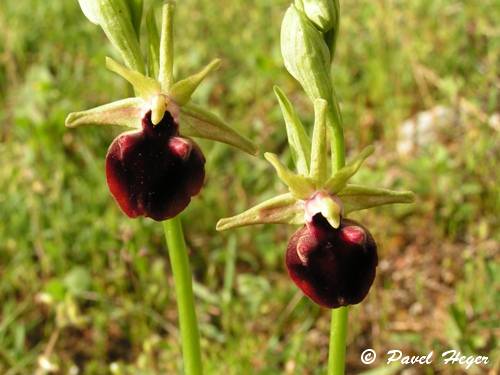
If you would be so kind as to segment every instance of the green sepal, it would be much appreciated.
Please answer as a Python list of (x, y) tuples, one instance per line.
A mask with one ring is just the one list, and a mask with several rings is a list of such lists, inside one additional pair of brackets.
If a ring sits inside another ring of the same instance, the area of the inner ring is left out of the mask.
[(281, 27), (281, 50), (286, 68), (289, 72), (302, 86), (311, 100), (318, 98), (322, 98), (331, 103), (332, 87), (330, 75), (330, 52), (323, 38), (323, 34), (318, 30), (314, 26), (306, 17), (306, 16), (293, 5), (291, 5), (286, 12)]
[(117, 101), (91, 109), (84, 111), (71, 113), (66, 117), (65, 126), (72, 128), (78, 127), (84, 125), (116, 125), (131, 128), (140, 128), (141, 124), (141, 118), (145, 110), (146, 103), (141, 98), (130, 98)]
[(303, 9), (305, 14), (310, 21), (323, 32), (326, 32), (330, 30), (335, 26), (338, 15), (336, 12), (334, 1), (330, 0), (302, 0)]
[(269, 163), (274, 167), (276, 171), (278, 176), (285, 185), (287, 185), (290, 191), (296, 198), (301, 199), (307, 199), (314, 193), (315, 189), (315, 185), (313, 181), (308, 177), (296, 174), (290, 170), (280, 162), (277, 155), (272, 153), (265, 153), (264, 156)]
[(386, 189), (374, 188), (359, 185), (349, 184), (337, 194), (343, 203), (344, 211), (346, 215), (352, 212), (374, 207), (383, 205), (399, 203), (410, 203), (414, 202), (415, 194), (410, 191), (395, 191)]
[(374, 151), (374, 146), (368, 146), (353, 160), (344, 167), (339, 170), (327, 181), (325, 185), (325, 189), (332, 194), (336, 194), (343, 189), (346, 185), (348, 181), (359, 169), (363, 163)]
[(140, 38), (140, 32), (141, 24), (143, 9), (143, 0), (126, 0), (128, 5), (129, 10), (131, 17), (132, 22), (138, 39)]
[(316, 187), (322, 187), (327, 178), (328, 164), (327, 162), (328, 158), (327, 137), (326, 116), (328, 107), (328, 103), (322, 99), (316, 99), (314, 101), (315, 121), (313, 130), (310, 169), (311, 169), (310, 176), (316, 184)]
[(208, 75), (212, 72), (220, 67), (221, 61), (220, 59), (215, 59), (203, 69), (199, 72), (191, 76), (177, 82), (173, 85), (169, 91), (169, 95), (178, 105), (182, 106), (189, 102), (192, 95), (197, 88)]
[(274, 86), (274, 91), (279, 103), (285, 122), (288, 141), (293, 159), (298, 172), (303, 175), (309, 175), (309, 156), (311, 152), (311, 142), (309, 137), (293, 106), (282, 90), (278, 86)]
[(155, 7), (151, 6), (146, 16), (146, 29), (148, 40), (148, 72), (150, 77), (158, 77), (159, 71), (159, 59), (160, 39), (159, 32), (155, 16)]
[(290, 192), (286, 194), (280, 195), (263, 202), (252, 208), (251, 208), (240, 214), (232, 217), (220, 219), (217, 224), (216, 229), (219, 231), (245, 226), (260, 224), (288, 224), (299, 225), (304, 224), (304, 214), (303, 203), (295, 198)]
[(159, 94), (161, 89), (159, 82), (136, 71), (127, 68), (109, 57), (106, 57), (106, 67), (110, 70), (119, 75), (130, 83), (134, 88), (137, 94), (144, 99), (148, 100), (152, 97)]
[(249, 140), (238, 133), (234, 130), (223, 120), (218, 116), (200, 106), (190, 103), (180, 107), (181, 126), (181, 130), (182, 135), (190, 136), (212, 140), (228, 144), (252, 155), (256, 155), (258, 151), (257, 147)]

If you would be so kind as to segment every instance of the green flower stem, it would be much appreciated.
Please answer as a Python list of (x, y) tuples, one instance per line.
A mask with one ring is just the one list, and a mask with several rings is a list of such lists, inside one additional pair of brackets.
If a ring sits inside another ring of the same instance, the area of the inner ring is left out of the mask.
[(200, 343), (200, 337), (195, 309), (194, 298), (192, 284), (192, 276), (180, 218), (178, 216), (163, 223), (169, 254), (174, 281), (178, 307), (179, 320), (181, 335), (185, 374), (188, 375), (202, 375), (202, 369)]
[(328, 375), (344, 375), (345, 369), (346, 338), (347, 334), (348, 312), (348, 307), (343, 307), (332, 310), (329, 354)]

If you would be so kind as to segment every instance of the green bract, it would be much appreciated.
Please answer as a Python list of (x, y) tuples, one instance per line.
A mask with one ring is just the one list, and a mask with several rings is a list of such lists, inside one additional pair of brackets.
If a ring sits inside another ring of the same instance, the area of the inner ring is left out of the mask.
[(332, 85), (329, 72), (330, 66), (330, 52), (323, 38), (323, 34), (310, 22), (306, 16), (293, 5), (291, 5), (286, 12), (282, 23), (281, 34), (281, 49), (285, 66), (289, 72), (302, 86), (311, 100), (321, 98), (330, 101), (332, 93)]
[[(156, 125), (161, 121), (167, 111), (177, 120), (181, 119), (180, 124), (180, 134), (209, 139), (229, 144), (251, 154), (256, 154), (257, 149), (248, 139), (240, 135), (216, 115), (208, 110), (190, 102), (191, 96), (206, 77), (220, 66), (220, 60), (216, 59), (199, 72), (186, 78), (175, 81), (173, 75), (173, 21), (174, 3), (170, 1), (163, 6), (161, 39), (158, 35), (158, 30), (152, 8), (147, 15), (147, 27), (149, 51), (148, 64), (144, 64), (139, 42), (139, 33), (142, 15), (143, 0), (80, 0), (80, 6), (89, 20), (101, 26), (112, 43), (121, 54), (126, 65), (124, 66), (110, 58), (106, 58), (106, 67), (127, 80), (134, 88), (136, 97), (121, 100), (81, 112), (71, 113), (66, 120), (66, 126), (73, 127), (84, 125), (117, 125), (132, 128), (141, 127), (141, 120), (150, 110), (152, 123)], [(147, 65), (149, 74), (144, 73)]]

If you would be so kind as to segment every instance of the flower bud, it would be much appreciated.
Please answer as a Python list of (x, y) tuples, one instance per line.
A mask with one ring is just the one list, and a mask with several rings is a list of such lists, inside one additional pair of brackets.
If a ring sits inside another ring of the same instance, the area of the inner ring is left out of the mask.
[(286, 255), (286, 265), (290, 276), (297, 286), (312, 300), (323, 307), (332, 308), (360, 303), (366, 296), (374, 280), (378, 261), (376, 243), (367, 229), (355, 221), (343, 218), (338, 229), (334, 229), (321, 214), (317, 214), (312, 221), (298, 230), (291, 238), (288, 245)]
[(160, 221), (174, 217), (184, 210), (189, 203), (192, 196), (198, 194), (203, 184), (205, 173), (204, 169), (205, 159), (200, 149), (191, 139), (180, 137), (178, 133), (178, 126), (168, 110), (159, 124), (153, 125), (151, 121), (151, 111), (142, 119), (142, 130), (123, 133), (114, 140), (109, 149), (106, 159), (106, 172), (109, 189), (120, 207), (129, 217), (145, 216)]
[(293, 5), (291, 5), (286, 12), (281, 27), (281, 50), (285, 66), (289, 72), (302, 86), (311, 100), (321, 98), (330, 102), (333, 91), (330, 74), (330, 52), (322, 33), (317, 29), (313, 25), (306, 16)]
[(335, 6), (334, 0), (302, 0), (303, 4), (304, 11), (308, 19), (312, 22), (323, 32), (327, 32), (331, 30), (336, 24), (336, 19), (338, 15)]

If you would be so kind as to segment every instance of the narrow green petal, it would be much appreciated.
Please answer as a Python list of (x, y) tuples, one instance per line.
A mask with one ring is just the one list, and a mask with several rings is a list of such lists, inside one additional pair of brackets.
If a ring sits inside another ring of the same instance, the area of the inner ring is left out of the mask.
[(304, 127), (291, 103), (282, 90), (278, 86), (274, 86), (274, 91), (279, 102), (282, 113), (285, 121), (288, 140), (292, 156), (298, 172), (303, 175), (309, 175), (309, 158), (311, 147), (311, 141), (304, 128)]
[(174, 84), (169, 91), (169, 94), (176, 103), (181, 106), (185, 104), (189, 101), (191, 97), (194, 92), (206, 77), (212, 72), (220, 67), (221, 61), (220, 59), (216, 59), (199, 72), (189, 77), (179, 81)]
[(327, 178), (327, 162), (328, 158), (327, 147), (327, 139), (326, 114), (328, 107), (327, 108), (328, 103), (322, 99), (317, 99), (314, 101), (315, 119), (312, 141), (311, 162), (311, 169), (310, 176), (316, 183), (317, 187), (322, 187)]
[(144, 112), (145, 102), (139, 98), (128, 98), (104, 105), (88, 110), (69, 114), (66, 119), (65, 124), (68, 127), (73, 128), (85, 125), (116, 125), (131, 128), (140, 128), (141, 124), (141, 118)]
[(146, 100), (160, 93), (160, 85), (157, 81), (138, 72), (127, 68), (117, 62), (108, 56), (106, 59), (106, 65), (108, 69), (114, 72), (119, 75), (130, 83), (134, 88), (139, 96)]
[(383, 205), (399, 203), (411, 203), (414, 201), (415, 197), (414, 193), (409, 191), (395, 191), (386, 189), (374, 188), (359, 185), (349, 184), (337, 194), (344, 205), (344, 210), (345, 214), (356, 211)]
[(181, 112), (180, 131), (183, 135), (202, 138), (216, 141), (228, 144), (252, 155), (256, 155), (258, 151), (256, 146), (249, 140), (238, 133), (229, 126), (226, 122), (216, 115), (205, 109), (195, 104), (190, 103), (181, 107)]
[(326, 182), (325, 187), (331, 194), (335, 194), (341, 190), (345, 187), (348, 181), (359, 169), (363, 163), (374, 151), (374, 146), (368, 146), (353, 160), (334, 174), (335, 175)]
[(290, 224), (299, 225), (304, 223), (304, 218), (303, 203), (294, 198), (292, 194), (287, 193), (268, 200), (238, 215), (228, 218), (220, 219), (215, 228), (219, 231), (245, 226), (260, 224)]
[(287, 185), (290, 191), (296, 198), (301, 199), (306, 199), (310, 197), (315, 191), (315, 187), (313, 182), (310, 178), (300, 175), (295, 174), (286, 167), (281, 163), (276, 155), (272, 153), (265, 153), (264, 156), (275, 169), (277, 173), (279, 178)]

